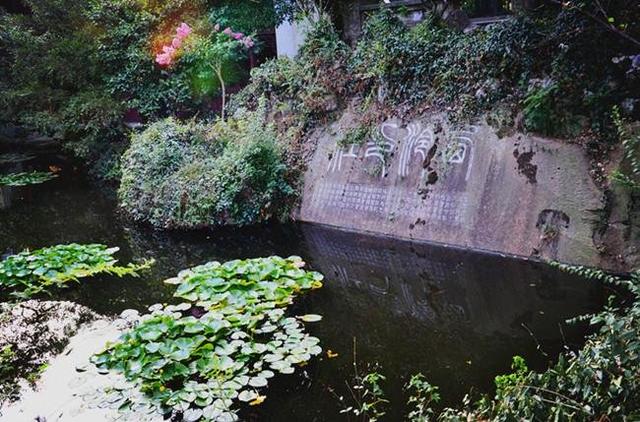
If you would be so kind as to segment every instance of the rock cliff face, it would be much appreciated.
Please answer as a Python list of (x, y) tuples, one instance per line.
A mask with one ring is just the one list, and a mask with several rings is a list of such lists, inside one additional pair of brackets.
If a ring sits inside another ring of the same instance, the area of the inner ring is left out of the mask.
[(612, 196), (597, 187), (591, 178), (589, 161), (580, 145), (521, 134), (499, 137), (494, 129), (483, 122), (462, 127), (453, 127), (439, 114), (408, 122), (390, 120), (381, 124), (373, 135), (359, 144), (342, 145), (341, 137), (357, 117), (348, 112), (337, 122), (316, 132), (317, 147), (306, 172), (303, 198), (296, 217), (303, 221), (320, 223), (352, 230), (369, 232), (522, 256), (535, 256), (576, 264), (598, 266), (616, 270), (630, 269), (637, 261), (635, 251), (639, 236), (627, 227), (608, 226), (611, 214), (633, 226), (629, 201), (611, 200)]

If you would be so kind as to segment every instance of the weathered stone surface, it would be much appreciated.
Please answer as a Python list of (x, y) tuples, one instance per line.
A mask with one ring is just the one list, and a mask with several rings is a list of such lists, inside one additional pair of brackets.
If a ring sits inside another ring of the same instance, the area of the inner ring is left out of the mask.
[(576, 264), (602, 266), (613, 269), (630, 266), (610, 258), (613, 254), (601, 254), (593, 239), (599, 211), (605, 208), (604, 196), (589, 176), (589, 161), (581, 147), (570, 143), (519, 134), (499, 138), (491, 127), (484, 123), (454, 128), (439, 114), (407, 123), (396, 120), (387, 121), (378, 128), (378, 134), (361, 145), (340, 146), (336, 140), (353, 118), (347, 112), (341, 120), (315, 134), (318, 144), (305, 177), (305, 186), (298, 219), (357, 230), (524, 256), (539, 256)]

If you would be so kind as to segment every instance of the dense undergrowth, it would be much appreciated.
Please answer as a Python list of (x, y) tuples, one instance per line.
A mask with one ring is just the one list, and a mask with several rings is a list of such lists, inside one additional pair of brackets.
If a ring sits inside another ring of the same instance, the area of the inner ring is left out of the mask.
[(119, 192), (120, 203), (135, 219), (166, 228), (191, 228), (229, 224), (243, 225), (263, 221), (273, 217), (285, 217), (294, 192), (287, 180), (286, 168), (283, 161), (283, 150), (277, 142), (274, 129), (265, 122), (264, 111), (239, 113), (225, 122), (221, 120), (212, 125), (194, 122), (181, 123), (173, 119), (158, 121), (140, 134), (132, 138), (131, 146), (123, 157), (123, 174)]
[[(409, 116), (429, 110), (447, 110), (457, 120), (470, 120), (485, 112), (499, 112), (492, 118), (496, 123), (547, 135), (563, 137), (593, 136), (595, 142), (612, 138), (611, 110), (614, 105), (625, 104), (625, 114), (638, 118), (637, 93), (640, 89), (638, 70), (627, 58), (639, 51), (637, 47), (575, 9), (546, 9), (515, 16), (505, 21), (464, 33), (448, 28), (434, 15), (412, 28), (407, 28), (394, 13), (386, 9), (367, 19), (360, 40), (354, 48), (347, 47), (341, 40), (327, 17), (322, 17), (309, 34), (297, 60), (282, 59), (268, 63), (253, 72), (251, 85), (236, 99), (239, 105), (266, 94), (274, 100), (276, 111), (289, 110), (307, 123), (317, 120), (318, 114), (326, 114), (334, 103), (342, 105), (355, 98), (361, 110), (383, 116), (394, 114)], [(630, 22), (625, 30), (637, 36), (640, 32), (637, 22), (640, 12), (635, 6), (616, 10), (616, 18)]]
[[(25, 12), (7, 13), (0, 7), (0, 124), (14, 124), (62, 139), (66, 147), (84, 162), (95, 177), (115, 183), (120, 179), (119, 158), (128, 145), (129, 130), (124, 120), (150, 122), (170, 116), (187, 117), (198, 115), (208, 117), (214, 114), (211, 103), (219, 87), (203, 88), (203, 81), (208, 84), (215, 79), (210, 69), (204, 68), (195, 54), (184, 54), (184, 59), (170, 70), (157, 65), (154, 59), (164, 44), (169, 43), (179, 22), (189, 22), (204, 46), (215, 24), (239, 27), (250, 34), (276, 24), (288, 13), (288, 1), (241, 2), (221, 1), (213, 5), (203, 0), (182, 0), (167, 2), (132, 0), (24, 0)], [(231, 68), (235, 79), (242, 79), (242, 66)], [(260, 6), (260, 19), (247, 12)], [(197, 44), (189, 51), (198, 52)]]

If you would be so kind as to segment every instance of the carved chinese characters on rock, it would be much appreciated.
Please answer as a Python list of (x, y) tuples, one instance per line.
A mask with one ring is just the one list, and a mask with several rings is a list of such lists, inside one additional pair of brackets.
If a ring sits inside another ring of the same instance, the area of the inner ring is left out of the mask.
[[(330, 157), (327, 167), (327, 176), (315, 186), (313, 198), (314, 206), (320, 209), (346, 210), (347, 214), (339, 214), (347, 217), (349, 212), (362, 212), (390, 216), (384, 223), (396, 216), (410, 219), (416, 217), (428, 222), (441, 222), (457, 225), (461, 223), (463, 210), (466, 206), (465, 189), (471, 175), (474, 137), (478, 129), (472, 126), (452, 131), (446, 136), (440, 135), (438, 140), (432, 127), (415, 121), (404, 127), (394, 121), (382, 123), (377, 134), (363, 143), (337, 147)], [(426, 199), (416, 193), (425, 179), (426, 167), (434, 167), (439, 174), (438, 184), (432, 187)]]

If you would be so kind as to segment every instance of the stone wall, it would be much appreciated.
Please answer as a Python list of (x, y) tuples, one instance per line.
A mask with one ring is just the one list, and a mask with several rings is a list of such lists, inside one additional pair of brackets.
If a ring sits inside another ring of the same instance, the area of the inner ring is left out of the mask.
[(351, 230), (380, 233), (396, 237), (435, 242), (522, 256), (538, 256), (576, 264), (600, 266), (612, 269), (628, 269), (630, 263), (625, 263), (620, 256), (624, 247), (618, 236), (609, 236), (609, 246), (595, 241), (599, 221), (612, 212), (604, 194), (594, 183), (589, 173), (590, 164), (581, 146), (566, 142), (519, 134), (500, 138), (485, 122), (458, 128), (448, 124), (442, 115), (435, 115), (409, 122), (390, 120), (380, 125), (374, 135), (359, 144), (343, 145), (340, 140), (357, 117), (346, 112), (340, 120), (314, 134), (317, 147), (307, 170), (302, 201), (297, 217), (302, 221), (320, 223)]

